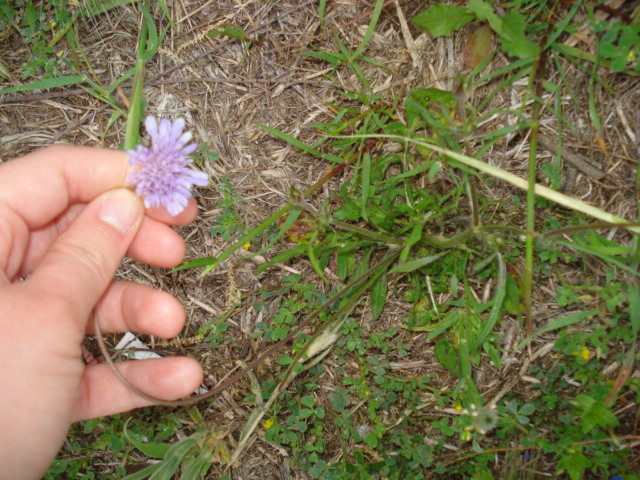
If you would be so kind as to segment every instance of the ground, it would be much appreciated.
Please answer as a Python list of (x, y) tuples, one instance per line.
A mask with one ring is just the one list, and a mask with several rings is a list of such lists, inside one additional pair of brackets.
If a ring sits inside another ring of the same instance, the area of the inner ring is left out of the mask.
[[(144, 95), (147, 113), (168, 118), (183, 116), (196, 141), (218, 156), (200, 154), (198, 167), (209, 174), (211, 186), (197, 189), (198, 217), (193, 224), (179, 229), (187, 244), (187, 260), (219, 254), (238, 237), (237, 231), (255, 226), (288, 202), (292, 188), (302, 191), (317, 182), (332, 165), (295, 147), (261, 127), (275, 128), (311, 146), (322, 137), (314, 124), (334, 121), (340, 107), (362, 108), (357, 99), (343, 94), (361, 90), (359, 77), (344, 66), (337, 67), (302, 52), (339, 51), (335, 37), (353, 51), (362, 40), (374, 10), (375, 1), (342, 0), (326, 2), (323, 24), (319, 21), (318, 1), (180, 1), (166, 2), (174, 25), (146, 67)], [(316, 285), (321, 293), (337, 290), (341, 284), (335, 275), (322, 283), (307, 259), (285, 261), (256, 276), (255, 268), (292, 244), (286, 236), (270, 251), (249, 257), (269, 242), (243, 249), (204, 277), (201, 268), (169, 272), (126, 259), (116, 276), (171, 292), (184, 303), (188, 321), (178, 343), (159, 345), (153, 339), (142, 338), (162, 355), (190, 354), (201, 361), (206, 373), (204, 387), (211, 388), (242, 362), (252, 361), (266, 344), (255, 334), (258, 324), (277, 312), (283, 300), (273, 299), (265, 311), (254, 308), (259, 292), (282, 287), (282, 275), (299, 274), (299, 283)], [(572, 90), (561, 99), (546, 91), (540, 126), (539, 165), (551, 165), (557, 157), (558, 132), (562, 132), (564, 166), (561, 172), (561, 191), (626, 219), (637, 218), (636, 170), (640, 135), (640, 90), (636, 77), (602, 71), (601, 77), (614, 94), (598, 83), (593, 89), (602, 129), (595, 129), (589, 109), (590, 72), (557, 58)], [(451, 36), (432, 38), (409, 21), (427, 8), (429, 1), (387, 1), (364, 54), (383, 66), (362, 62), (362, 73), (382, 102), (397, 102), (399, 115), (405, 115), (400, 99), (419, 86), (454, 91), (470, 69), (461, 59), (473, 26), (464, 27)], [(61, 143), (117, 148), (124, 142), (125, 121), (113, 117), (113, 107), (76, 86), (0, 95), (0, 160), (4, 161), (46, 145)], [(434, 392), (454, 389), (457, 381), (435, 358), (434, 344), (425, 332), (405, 330), (403, 320), (413, 307), (403, 299), (408, 287), (397, 280), (389, 289), (391, 296), (380, 318), (373, 320), (369, 301), (359, 306), (352, 316), (366, 335), (398, 330), (393, 343), (407, 345), (408, 354), (388, 353), (388, 375), (404, 379), (430, 377), (429, 388), (419, 393), (422, 402), (406, 435), (421, 434), (426, 445), (440, 442), (442, 434), (431, 425), (438, 419), (459, 415), (454, 404), (440, 405)], [(526, 401), (539, 395), (532, 388), (539, 382), (529, 369), (549, 369), (559, 358), (553, 350), (557, 332), (541, 334), (525, 349), (514, 348), (526, 336), (519, 315), (505, 314), (497, 328), (502, 367), (498, 371), (485, 354), (474, 370), (474, 380), (482, 397), (494, 404), (513, 393)], [(140, 17), (129, 4), (100, 15), (78, 18), (73, 27), (81, 41), (83, 70), (105, 88), (134, 66)], [(303, 468), (290, 464), (291, 448), (265, 440), (265, 423), (261, 422), (235, 465), (212, 464), (211, 479), (226, 473), (233, 479), (310, 478)], [(198, 405), (200, 421), (215, 428), (214, 440), (232, 451), (252, 409), (245, 399), (255, 390), (248, 375), (211, 402)], [(557, 304), (559, 285), (583, 285), (586, 277), (606, 283), (606, 264), (590, 258), (587, 268), (575, 264), (557, 265), (556, 277), (536, 277), (532, 317), (535, 329), (575, 308)], [(514, 131), (492, 145), (482, 159), (526, 179), (529, 142), (528, 131)], [(511, 200), (516, 189), (492, 180), (478, 187), (486, 200), (485, 221), (508, 221), (511, 226), (525, 228), (525, 213)], [(340, 359), (335, 351), (326, 355), (314, 394), (323, 404), (342, 387), (336, 378), (362, 373), (357, 355)], [(12, 73), (0, 88), (21, 84), (21, 67), (31, 53), (14, 29), (0, 31), (3, 67)], [(93, 451), (95, 474), (109, 476), (122, 464), (130, 474), (146, 462), (138, 451), (132, 450), (128, 459)], [(491, 98), (485, 110), (519, 109), (528, 83), (526, 75)], [(227, 337), (215, 348), (195, 335), (201, 327), (223, 318), (228, 326)], [(638, 406), (629, 395), (618, 410), (625, 434), (637, 436)], [(335, 442), (326, 446), (326, 461), (341, 459), (349, 447), (335, 426), (327, 425), (325, 434)], [(478, 137), (519, 122), (514, 115), (492, 115), (478, 122)], [(497, 76), (464, 92), (465, 101), (477, 107), (505, 76)], [(254, 371), (256, 382), (263, 384), (283, 370), (275, 355)], [(452, 436), (441, 451), (444, 464), (472, 450)], [(315, 205), (335, 194), (350, 173), (332, 178), (310, 202)], [(476, 278), (468, 285), (479, 301), (491, 298), (495, 285), (491, 277), (484, 283)], [(631, 245), (632, 235), (622, 228), (602, 234), (621, 245)], [(516, 60), (500, 51), (486, 68), (494, 72)], [(118, 103), (127, 108), (131, 82), (124, 81), (114, 91)], [(591, 52), (593, 39), (578, 34), (563, 41)], [(620, 366), (613, 355), (601, 366), (609, 380), (615, 380)], [(381, 422), (391, 426), (402, 414), (402, 402), (387, 411)], [(80, 53), (63, 40), (54, 47), (54, 54), (67, 57)], [(497, 477), (516, 478), (504, 461), (496, 452)], [(194, 432), (194, 412), (184, 421), (178, 440)], [(366, 412), (353, 408), (354, 419), (365, 432), (369, 428)], [(541, 458), (536, 469), (541, 476), (553, 475), (555, 467)], [(229, 27), (242, 27), (241, 39), (214, 33)], [(160, 26), (167, 23), (159, 3), (151, 9)], [(160, 407), (145, 414), (151, 419), (163, 418), (168, 412)], [(230, 236), (210, 233), (225, 220)], [(566, 125), (559, 124), (555, 109), (561, 104)], [(451, 186), (436, 180), (432, 188), (444, 191)], [(371, 462), (379, 458), (373, 449), (363, 451)], [(437, 294), (440, 305), (448, 300), (446, 292)], [(384, 357), (386, 353), (372, 349), (367, 355)], [(99, 356), (91, 339), (86, 348)], [(541, 214), (536, 224), (543, 225), (547, 219)], [(539, 182), (548, 183), (547, 177), (539, 173)], [(562, 82), (557, 71), (550, 80)], [(107, 338), (112, 347), (118, 338)]]

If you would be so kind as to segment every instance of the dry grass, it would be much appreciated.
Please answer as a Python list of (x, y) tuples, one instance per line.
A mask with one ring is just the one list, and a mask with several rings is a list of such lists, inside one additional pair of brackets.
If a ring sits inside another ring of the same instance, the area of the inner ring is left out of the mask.
[[(179, 230), (188, 243), (188, 258), (217, 255), (227, 244), (209, 233), (220, 210), (217, 186), (225, 176), (244, 200), (238, 207), (245, 225), (254, 226), (287, 201), (291, 186), (303, 190), (326, 172), (328, 166), (307, 155), (298, 155), (295, 150), (261, 129), (258, 123), (278, 128), (309, 144), (316, 140), (316, 133), (305, 126), (335, 118), (331, 103), (346, 103), (335, 88), (359, 90), (359, 80), (347, 69), (332, 70), (324, 63), (299, 53), (317, 46), (336, 51), (331, 32), (337, 30), (345, 44), (357, 47), (367, 26), (374, 1), (342, 0), (330, 2), (324, 27), (319, 24), (316, 1), (206, 1), (178, 0), (169, 5), (175, 26), (148, 67), (144, 92), (149, 112), (168, 117), (184, 115), (198, 142), (205, 142), (221, 156), (217, 162), (204, 164), (213, 186), (198, 190), (199, 218), (192, 224)], [(600, 134), (607, 151), (598, 147), (598, 133), (592, 128), (586, 94), (589, 75), (568, 64), (566, 72), (576, 97), (564, 101), (564, 118), (575, 128), (562, 130), (564, 148), (579, 159), (576, 164), (568, 159), (563, 172), (564, 191), (627, 219), (637, 217), (634, 181), (640, 137), (640, 90), (636, 79), (602, 73), (616, 93), (614, 100), (600, 85), (596, 88), (603, 128)], [(254, 312), (250, 301), (234, 306), (239, 294), (250, 299), (258, 288), (278, 284), (280, 271), (274, 268), (259, 277), (253, 274), (257, 261), (237, 255), (203, 279), (192, 269), (171, 274), (126, 259), (117, 277), (140, 282), (171, 292), (183, 302), (189, 319), (182, 338), (188, 338), (211, 319), (235, 307), (228, 324), (236, 342), (211, 351), (204, 342), (157, 349), (164, 354), (193, 354), (203, 362), (207, 386), (215, 385), (242, 360), (249, 361), (263, 346), (251, 336), (262, 315)], [(408, 0), (387, 5), (365, 54), (386, 65), (389, 70), (363, 64), (363, 70), (375, 92), (402, 99), (409, 90), (423, 85), (452, 89), (456, 75), (466, 73), (460, 59), (468, 28), (451, 38), (433, 40), (405, 23), (427, 6), (427, 2)], [(0, 97), (0, 160), (5, 160), (55, 142), (116, 148), (124, 139), (123, 121), (105, 130), (112, 110), (81, 90)], [(127, 7), (96, 18), (78, 19), (75, 26), (95, 75), (107, 86), (135, 63), (138, 20)], [(477, 370), (475, 380), (483, 397), (498, 400), (511, 391), (531, 396), (528, 367), (554, 362), (548, 357), (553, 335), (538, 337), (529, 353), (512, 351), (523, 335), (516, 319), (507, 319), (503, 326), (503, 371), (497, 372), (487, 360)], [(263, 441), (259, 432), (230, 474), (235, 479), (293, 479), (307, 476), (288, 467), (287, 451)], [(242, 398), (251, 391), (248, 377), (208, 404), (200, 405), (200, 412), (232, 449), (248, 413)], [(453, 388), (455, 382), (434, 359), (433, 346), (424, 335), (405, 331), (401, 340), (412, 346), (408, 357), (390, 360), (398, 376), (432, 375), (434, 388)], [(517, 134), (495, 145), (485, 157), (492, 163), (526, 178), (528, 138)], [(371, 332), (385, 331), (389, 326), (399, 326), (410, 305), (392, 299), (382, 318), (374, 323), (365, 305), (357, 319)], [(536, 287), (534, 319), (540, 325), (562, 310), (555, 303), (556, 284), (548, 283)], [(3, 62), (11, 72), (18, 72), (27, 52), (10, 31), (0, 38)], [(560, 125), (552, 111), (543, 111), (541, 131), (551, 146), (540, 150), (539, 162), (552, 162)], [(519, 81), (492, 99), (491, 108), (519, 107), (526, 86)], [(250, 34), (251, 46), (237, 40), (206, 36), (209, 31), (239, 24)], [(335, 357), (327, 356), (318, 395), (325, 396), (333, 392)], [(578, 284), (585, 275), (603, 278), (602, 266), (592, 261), (589, 271), (564, 271), (565, 281)], [(505, 186), (482, 187), (484, 196), (498, 200), (512, 195)], [(300, 262), (286, 266), (301, 273), (305, 282), (316, 278), (310, 265)], [(270, 360), (254, 374), (263, 380), (274, 376), (279, 367)], [(96, 473), (113, 471), (115, 460), (107, 455), (96, 460)], [(433, 417), (452, 414), (446, 409), (439, 409), (426, 394), (425, 407)], [(487, 84), (477, 89), (467, 100), (476, 105), (495, 84)], [(478, 133), (500, 129), (504, 116), (483, 122)], [(492, 285), (471, 284), (478, 299), (489, 295)], [(609, 236), (623, 242), (630, 240), (626, 231), (612, 230)], [(524, 212), (511, 211), (512, 223), (524, 225)], [(130, 92), (126, 83), (118, 93), (125, 105)], [(340, 440), (327, 449), (338, 458), (341, 454)], [(420, 426), (427, 442), (431, 441), (431, 429), (427, 423)], [(490, 69), (510, 61), (499, 53)], [(344, 366), (357, 376), (358, 364)], [(399, 412), (389, 411), (389, 419), (397, 418)], [(337, 185), (329, 184), (325, 189), (326, 195)], [(458, 447), (449, 445), (454, 459)]]

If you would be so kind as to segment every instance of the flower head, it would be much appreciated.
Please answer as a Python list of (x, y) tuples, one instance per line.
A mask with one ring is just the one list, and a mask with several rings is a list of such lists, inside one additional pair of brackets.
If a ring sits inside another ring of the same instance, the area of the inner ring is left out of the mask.
[(146, 129), (151, 138), (151, 146), (147, 147), (137, 145), (135, 151), (129, 149), (130, 158), (129, 162), (134, 168), (128, 179), (135, 186), (137, 194), (144, 199), (144, 203), (146, 207), (164, 206), (170, 215), (174, 216), (180, 213), (188, 204), (188, 199), (191, 195), (191, 188), (195, 185), (203, 186), (208, 184), (208, 177), (206, 173), (188, 168), (192, 161), (190, 155), (197, 148), (196, 144), (187, 144), (193, 136), (188, 132), (182, 133), (186, 123), (180, 118), (173, 122), (167, 119), (161, 119), (159, 125), (154, 117), (148, 116), (145, 121)]

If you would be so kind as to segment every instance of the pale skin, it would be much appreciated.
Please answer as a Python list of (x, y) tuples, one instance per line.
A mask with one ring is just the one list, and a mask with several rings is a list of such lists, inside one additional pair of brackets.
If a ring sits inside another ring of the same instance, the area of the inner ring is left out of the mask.
[[(125, 188), (129, 171), (128, 156), (122, 152), (94, 148), (57, 146), (0, 164), (0, 480), (40, 479), (62, 445), (71, 422), (132, 410), (152, 403), (129, 391), (105, 364), (83, 365), (81, 347), (85, 335), (93, 333), (93, 311), (97, 316), (104, 333), (132, 331), (170, 338), (180, 332), (185, 320), (184, 308), (171, 295), (137, 284), (112, 280), (125, 254), (143, 263), (169, 268), (180, 264), (185, 254), (184, 241), (169, 226), (191, 223), (196, 214), (196, 203), (191, 199), (188, 207), (176, 217), (171, 217), (162, 209), (147, 209), (131, 190)], [(176, 357), (119, 363), (119, 370), (137, 387), (156, 398), (174, 400), (190, 394), (201, 384), (203, 376), (201, 366), (193, 359)]]

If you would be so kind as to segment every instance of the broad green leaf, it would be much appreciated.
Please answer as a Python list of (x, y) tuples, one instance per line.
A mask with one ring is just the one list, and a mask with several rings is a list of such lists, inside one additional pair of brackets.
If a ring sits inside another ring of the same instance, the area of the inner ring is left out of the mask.
[(382, 273), (376, 280), (373, 284), (371, 291), (371, 303), (372, 315), (374, 319), (378, 319), (383, 310), (386, 303), (387, 292), (388, 290), (387, 275)]
[(312, 395), (306, 395), (301, 398), (300, 403), (304, 406), (309, 408), (313, 408), (315, 406), (316, 400)]
[(507, 275), (506, 283), (505, 287), (506, 293), (504, 304), (504, 307), (507, 312), (513, 315), (519, 313), (521, 309), (520, 300), (520, 294), (518, 286), (515, 280), (512, 275)]
[(170, 446), (170, 445), (164, 443), (154, 442), (143, 442), (139, 435), (132, 432), (128, 432), (125, 428), (124, 432), (126, 437), (134, 446), (148, 457), (153, 458), (163, 458)]
[(354, 265), (355, 259), (354, 253), (352, 251), (346, 252), (342, 252), (340, 251), (336, 253), (337, 271), (338, 276), (342, 282), (346, 279), (348, 274), (352, 269)]
[(442, 118), (445, 112), (449, 112), (456, 108), (457, 99), (452, 92), (433, 88), (419, 88), (411, 91), (405, 100), (405, 106), (407, 113), (407, 122), (410, 127), (415, 129), (421, 126), (426, 125), (437, 130), (442, 129)]
[(428, 9), (412, 19), (412, 23), (416, 26), (423, 29), (433, 37), (446, 36), (450, 35), (453, 31), (458, 29), (473, 20), (474, 16), (467, 8), (450, 5), (439, 4)]
[(173, 476), (186, 456), (192, 453), (192, 449), (197, 448), (197, 439), (194, 435), (171, 446), (167, 451), (159, 467), (149, 478), (149, 480), (171, 480)]
[(435, 346), (435, 352), (436, 360), (450, 373), (454, 376), (458, 377), (458, 364), (457, 360), (458, 358), (457, 351), (453, 345), (452, 342), (446, 339), (440, 339)]
[(495, 12), (492, 4), (484, 0), (469, 0), (468, 7), (471, 12), (475, 14), (478, 20), (487, 21), (492, 29), (499, 35), (503, 33), (503, 23), (502, 18), (498, 16)]
[(610, 411), (610, 407), (600, 400), (597, 400), (587, 395), (580, 394), (576, 396), (576, 400), (572, 403), (581, 410), (580, 415), (581, 426), (584, 434), (589, 433), (594, 427), (599, 426), (604, 429), (618, 426), (618, 420), (614, 413)]
[(528, 39), (525, 32), (526, 26), (524, 17), (514, 10), (511, 10), (502, 18), (503, 30), (499, 37), (503, 50), (510, 55), (523, 59), (535, 56), (539, 54), (539, 47), (534, 43)]
[(525, 415), (529, 416), (534, 413), (535, 409), (535, 405), (531, 403), (525, 403), (519, 410), (520, 415)]
[[(213, 462), (212, 454), (208, 449), (203, 449), (197, 457), (191, 459), (190, 458), (182, 464), (180, 480), (197, 480), (202, 479), (204, 475), (210, 468)], [(225, 459), (217, 459), (221, 461)]]
[(567, 472), (571, 480), (582, 480), (584, 472), (592, 463), (581, 453), (572, 453), (574, 454), (561, 455), (561, 459), (558, 463), (558, 473)]
[(282, 354), (277, 358), (277, 362), (278, 364), (283, 366), (290, 365), (293, 361), (292, 357), (288, 356), (290, 355)]

